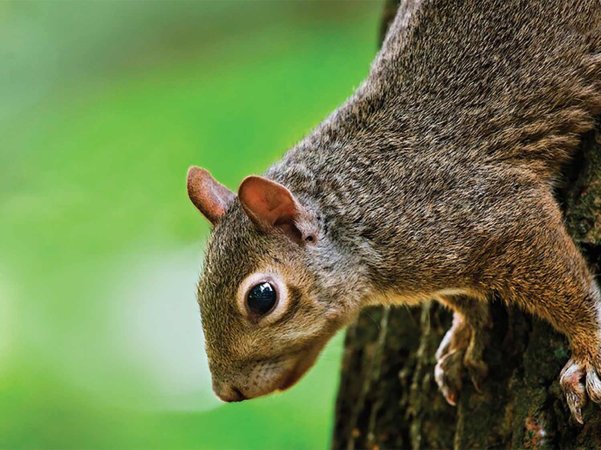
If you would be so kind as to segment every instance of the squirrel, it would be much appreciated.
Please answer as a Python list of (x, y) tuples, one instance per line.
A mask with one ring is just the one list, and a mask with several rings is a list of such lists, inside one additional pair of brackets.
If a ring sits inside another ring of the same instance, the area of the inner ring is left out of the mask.
[(478, 388), (488, 373), (483, 354), (491, 321), (488, 300), (494, 295), (543, 319), (568, 338), (572, 355), (558, 377), (573, 418), (583, 424), (582, 409), (588, 398), (601, 404), (601, 293), (586, 262), (564, 226), (561, 210), (553, 194), (561, 169), (576, 151), (582, 134), (594, 128), (596, 115), (601, 113), (601, 0), (405, 0), (400, 6), (367, 77), (348, 100), (261, 176), (247, 176), (235, 194), (214, 179), (206, 169), (190, 167), (187, 177), (188, 198), (213, 225), (197, 290), (214, 392), (226, 402), (253, 398), (292, 386), (313, 364), (322, 348), (335, 332), (353, 321), (363, 307), (370, 305), (416, 305), (434, 298), (453, 310), (453, 323), (436, 352), (435, 380), (449, 404), (457, 403), (463, 373), (469, 375)]

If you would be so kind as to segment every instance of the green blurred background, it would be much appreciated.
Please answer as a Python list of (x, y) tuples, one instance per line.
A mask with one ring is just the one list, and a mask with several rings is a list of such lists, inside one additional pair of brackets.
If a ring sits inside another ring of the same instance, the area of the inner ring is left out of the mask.
[(209, 168), (216, 177), (233, 189), (246, 174), (261, 172), (347, 97), (367, 73), (375, 49), (381, 1), (122, 1), (18, 1), (0, 1), (0, 448), (100, 448), (309, 449), (329, 447), (342, 338), (338, 336), (326, 350), (316, 368), (297, 386), (288, 392), (240, 404), (223, 405), (212, 395), (194, 290), (208, 227), (188, 202), (184, 188), (186, 168), (193, 163)]

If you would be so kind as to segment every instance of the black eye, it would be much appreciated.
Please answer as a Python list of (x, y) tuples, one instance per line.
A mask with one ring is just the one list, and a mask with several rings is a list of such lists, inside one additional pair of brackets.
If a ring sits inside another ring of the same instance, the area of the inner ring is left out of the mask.
[(249, 291), (247, 299), (247, 304), (250, 311), (254, 314), (262, 316), (271, 311), (275, 304), (277, 299), (276, 289), (268, 282), (264, 282), (256, 285)]

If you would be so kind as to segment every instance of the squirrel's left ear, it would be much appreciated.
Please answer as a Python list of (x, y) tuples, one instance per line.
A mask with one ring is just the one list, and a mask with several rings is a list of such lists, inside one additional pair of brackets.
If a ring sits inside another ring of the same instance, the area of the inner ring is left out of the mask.
[(249, 176), (243, 180), (239, 188), (238, 197), (245, 212), (258, 228), (266, 232), (278, 228), (294, 241), (299, 243), (304, 242), (316, 242), (317, 230), (307, 211), (287, 188), (276, 182), (260, 176)]
[(193, 166), (189, 168), (187, 176), (187, 189), (189, 198), (199, 211), (214, 225), (215, 225), (225, 213), (227, 209), (235, 199), (235, 194), (226, 187), (216, 181), (208, 171), (199, 167)]

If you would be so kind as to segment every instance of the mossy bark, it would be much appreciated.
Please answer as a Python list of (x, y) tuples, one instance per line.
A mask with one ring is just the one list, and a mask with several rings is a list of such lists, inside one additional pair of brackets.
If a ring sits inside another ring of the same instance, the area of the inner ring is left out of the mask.
[[(347, 333), (337, 405), (333, 444), (334, 449), (505, 448), (601, 448), (601, 407), (590, 403), (584, 411), (585, 426), (580, 426), (571, 419), (558, 382), (560, 370), (568, 359), (569, 351), (566, 340), (546, 323), (513, 308), (506, 308), (500, 299), (491, 299), (494, 324), (490, 343), (484, 355), (491, 372), (478, 393), (466, 378), (457, 407), (447, 406), (434, 381), (435, 351), (450, 323), (451, 313), (433, 301), (420, 308), (372, 308), (365, 311)], [(568, 229), (586, 256), (595, 274), (601, 269), (601, 120), (596, 131), (586, 135), (573, 162), (564, 172), (564, 180), (556, 196), (563, 206)], [(388, 0), (383, 19), (383, 30), (394, 13), (398, 0)]]

